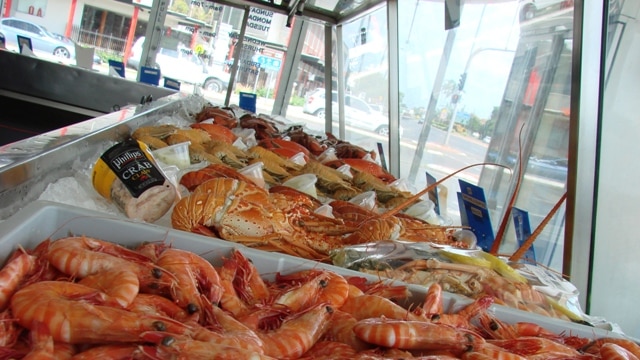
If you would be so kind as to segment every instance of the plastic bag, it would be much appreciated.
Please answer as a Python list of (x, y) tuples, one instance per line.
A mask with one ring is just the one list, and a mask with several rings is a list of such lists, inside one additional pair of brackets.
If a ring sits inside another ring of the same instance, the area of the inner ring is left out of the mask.
[(503, 260), (479, 249), (465, 250), (449, 247), (436, 246), (425, 243), (408, 243), (393, 241), (348, 246), (333, 251), (329, 254), (334, 265), (405, 282), (427, 286), (435, 282), (439, 283), (445, 291), (462, 295), (475, 299), (486, 294), (493, 295), (497, 303), (538, 314), (584, 323), (613, 330), (612, 325), (599, 318), (588, 317), (579, 307), (577, 288), (551, 271), (539, 266), (519, 264), (512, 266)]

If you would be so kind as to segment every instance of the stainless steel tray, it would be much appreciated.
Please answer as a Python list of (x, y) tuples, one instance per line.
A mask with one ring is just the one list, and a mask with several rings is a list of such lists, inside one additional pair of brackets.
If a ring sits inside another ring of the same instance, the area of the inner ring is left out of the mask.
[(144, 125), (154, 124), (164, 116), (180, 114), (188, 117), (191, 107), (200, 109), (206, 101), (201, 97), (179, 93), (153, 102), (146, 105), (131, 106), (115, 112), (7, 145), (0, 148), (0, 220), (8, 218), (17, 211), (38, 198), (48, 185), (64, 177), (73, 176), (78, 170), (74, 164), (85, 164), (92, 163), (110, 146), (125, 139), (132, 130)]

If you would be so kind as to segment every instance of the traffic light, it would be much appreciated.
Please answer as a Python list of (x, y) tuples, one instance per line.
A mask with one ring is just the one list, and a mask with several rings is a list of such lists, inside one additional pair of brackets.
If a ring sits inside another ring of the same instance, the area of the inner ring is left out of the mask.
[(465, 72), (460, 75), (460, 77), (458, 85), (458, 90), (462, 91), (464, 87), (466, 79), (467, 73)]

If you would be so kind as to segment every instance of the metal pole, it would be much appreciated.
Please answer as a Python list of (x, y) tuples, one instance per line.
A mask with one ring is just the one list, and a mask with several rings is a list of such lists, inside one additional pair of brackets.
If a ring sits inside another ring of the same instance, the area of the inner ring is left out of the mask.
[(297, 67), (300, 62), (306, 34), (309, 24), (301, 18), (296, 18), (290, 32), (289, 41), (287, 45), (287, 49), (284, 61), (281, 65), (281, 75), (279, 80), (281, 85), (277, 86), (272, 113), (278, 115), (282, 115), (286, 114), (293, 88), (293, 84), (297, 75)]
[[(454, 106), (454, 110), (451, 117), (446, 135), (444, 140), (444, 144), (448, 145), (450, 137), (457, 115), (461, 98), (463, 88), (465, 84), (461, 84), (463, 85), (457, 92), (457, 100)], [(474, 52), (481, 24), (484, 14), (486, 8), (486, 4), (483, 6), (476, 30), (472, 47), (471, 54), (468, 59), (462, 76), (466, 76), (467, 72), (471, 59), (475, 54)]]
[(448, 31), (440, 62), (427, 109), (424, 117), (423, 126), (418, 141), (415, 154), (411, 166), (408, 178), (410, 182), (414, 183), (422, 160), (424, 147), (425, 148), (427, 139), (428, 139), (431, 126), (431, 121), (437, 102), (442, 85), (446, 68), (448, 64), (456, 34), (456, 30), (455, 28)]
[[(167, 4), (165, 0), (154, 0), (152, 5), (145, 35), (145, 40), (140, 60), (141, 66), (150, 67), (154, 67), (155, 63), (155, 59), (159, 48), (160, 40), (163, 34), (165, 20), (168, 9)], [(143, 71), (138, 71), (137, 81), (140, 81), (140, 76)]]
[[(343, 29), (343, 25), (338, 25), (336, 29), (337, 49), (338, 62), (337, 63), (337, 97), (339, 120), (339, 139), (345, 139), (346, 134), (345, 127), (345, 95), (346, 82), (344, 68), (344, 62), (345, 58), (344, 54)], [(332, 128), (333, 114), (325, 111), (326, 127), (328, 128)], [(332, 102), (332, 93), (328, 93), (326, 96), (327, 101)]]
[(389, 143), (389, 170), (395, 177), (400, 177), (400, 141), (399, 126), (400, 122), (399, 93), (399, 70), (398, 21), (398, 0), (389, 0), (387, 4), (388, 38), (389, 45), (388, 48), (388, 65), (389, 97), (388, 101), (389, 115), (389, 127), (390, 131), (388, 135)]
[[(333, 62), (332, 43), (333, 27), (327, 24), (324, 29), (325, 39), (324, 38), (325, 46), (324, 69), (324, 81), (326, 93), (325, 94), (325, 132), (332, 132), (332, 122), (326, 120), (327, 118), (326, 114), (332, 114), (333, 110), (332, 98), (333, 86), (333, 70), (332, 66)], [(340, 46), (338, 42), (336, 46)]]
[[(450, 137), (455, 120), (459, 111), (459, 107), (460, 101), (462, 97), (462, 90), (455, 91), (457, 96), (458, 94), (458, 98), (454, 106), (454, 111), (453, 109), (452, 115), (444, 141), (444, 144), (447, 145)], [(471, 62), (475, 56), (481, 52), (486, 51), (494, 51), (515, 52), (515, 50), (502, 49), (498, 48), (482, 48), (473, 52), (468, 59), (464, 69), (463, 74), (467, 74)]]
[(230, 72), (229, 82), (224, 104), (225, 106), (229, 106), (235, 83), (240, 60), (239, 58), (243, 44), (247, 24), (250, 11), (250, 7), (246, 6), (244, 9), (243, 18), (240, 33), (235, 47), (234, 48), (234, 54), (232, 54), (233, 62), (231, 67)]

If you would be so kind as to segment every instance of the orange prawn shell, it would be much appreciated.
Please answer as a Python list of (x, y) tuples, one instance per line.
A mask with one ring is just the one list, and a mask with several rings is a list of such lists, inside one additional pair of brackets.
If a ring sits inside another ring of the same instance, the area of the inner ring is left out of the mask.
[(19, 250), (13, 254), (11, 259), (7, 262), (0, 271), (0, 312), (8, 306), (11, 296), (17, 291), (19, 284), (34, 268), (36, 264), (36, 257), (28, 254), (21, 250)]
[(84, 343), (125, 342), (134, 342), (139, 341), (139, 337), (143, 332), (155, 330), (159, 323), (164, 324), (168, 331), (181, 333), (185, 330), (185, 325), (168, 318), (153, 316), (144, 316), (110, 306), (94, 305), (101, 302), (99, 291), (76, 283), (60, 281), (42, 281), (27, 286), (19, 290), (11, 299), (11, 310), (21, 326), (31, 329), (39, 323), (45, 324), (54, 340), (73, 344)]

